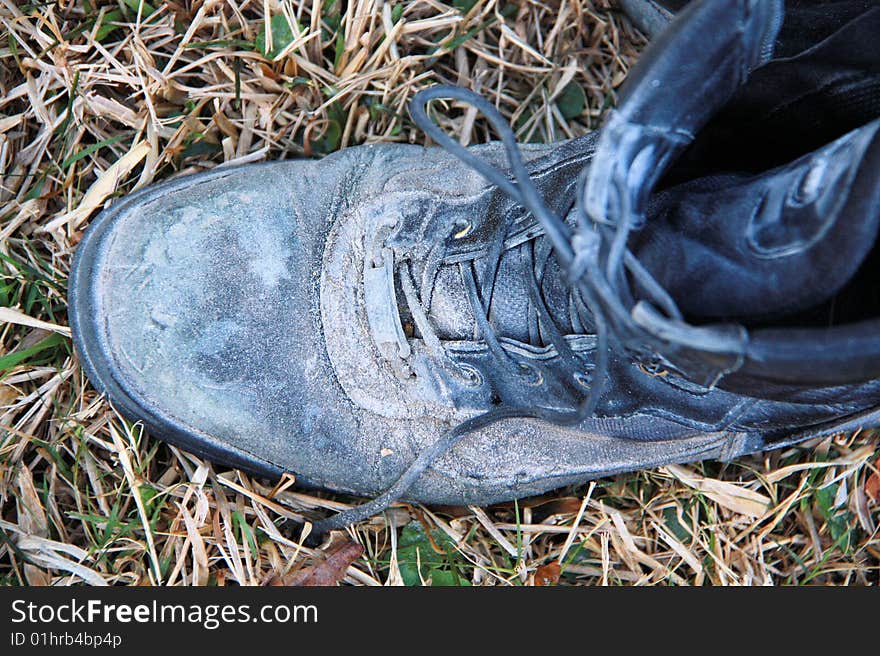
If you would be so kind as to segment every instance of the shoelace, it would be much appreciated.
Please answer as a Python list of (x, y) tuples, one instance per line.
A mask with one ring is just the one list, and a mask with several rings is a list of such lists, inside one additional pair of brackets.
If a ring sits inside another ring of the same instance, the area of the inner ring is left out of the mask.
[[(585, 207), (589, 166), (579, 173), (574, 207), (577, 224), (573, 229), (547, 206), (527, 170), (511, 127), (491, 103), (477, 94), (459, 87), (440, 85), (418, 92), (411, 102), (410, 111), (415, 123), (433, 140), (525, 208), (539, 221), (558, 261), (573, 288), (574, 299), (590, 317), (596, 333), (595, 363), (589, 392), (567, 413), (538, 406), (518, 407), (499, 406), (455, 426), (419, 455), (401, 476), (383, 495), (313, 524), (314, 536), (355, 523), (382, 511), (402, 498), (423, 473), (467, 435), (506, 418), (537, 419), (563, 426), (574, 425), (594, 414), (604, 392), (612, 347), (648, 354), (659, 341), (657, 333), (674, 340), (679, 326), (689, 329), (673, 300), (627, 248), (628, 237), (639, 222), (633, 211), (628, 190), (614, 178), (617, 206), (603, 216), (590, 216)], [(449, 137), (427, 116), (427, 104), (436, 99), (458, 100), (482, 112), (501, 139), (514, 180)], [(509, 361), (488, 319), (470, 267), (460, 267), (480, 331), (494, 356)], [(551, 341), (571, 372), (576, 373), (579, 366), (550, 314), (533, 292), (531, 297), (540, 316), (550, 328)], [(401, 278), (403, 291), (420, 331), (434, 349), (442, 349), (419, 306), (408, 270)], [(509, 225), (499, 235), (484, 280), (494, 280)], [(650, 299), (652, 304), (634, 300), (627, 273), (640, 294)], [(651, 324), (649, 332), (640, 323)]]
[[(539, 342), (530, 344), (546, 349), (552, 347), (566, 374), (565, 387), (571, 387), (572, 381), (583, 386), (589, 377), (550, 312), (541, 290), (552, 252), (547, 245), (539, 242), (543, 235), (539, 233), (517, 246), (522, 270), (531, 274), (526, 276), (529, 301), (529, 316), (527, 320), (530, 338)], [(504, 253), (505, 239), (499, 238), (487, 254), (479, 258), (485, 265), (479, 278), (470, 260), (458, 262), (457, 268), (479, 332), (485, 341), (488, 350), (509, 375), (521, 378), (530, 385), (539, 385), (543, 378), (532, 366), (514, 356), (497, 334), (489, 316), (497, 286), (496, 278)], [(469, 366), (456, 361), (445, 348), (428, 315), (428, 304), (421, 299), (431, 299), (431, 289), (444, 262), (444, 247), (437, 254), (429, 258), (422, 277), (421, 294), (417, 293), (415, 280), (408, 260), (397, 264), (396, 273), (413, 321), (425, 346), (454, 376), (470, 381), (481, 376)], [(577, 290), (573, 290), (569, 304), (574, 326), (592, 325), (592, 319), (584, 317), (583, 303), (577, 295)], [(575, 336), (586, 331), (574, 330)], [(441, 247), (449, 243), (442, 240)]]

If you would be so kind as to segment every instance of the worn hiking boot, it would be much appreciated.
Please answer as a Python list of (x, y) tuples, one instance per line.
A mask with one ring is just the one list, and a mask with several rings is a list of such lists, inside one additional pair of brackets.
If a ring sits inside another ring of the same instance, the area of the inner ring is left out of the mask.
[[(781, 2), (718, 0), (690, 8), (634, 70), (626, 98), (599, 135), (546, 146), (517, 146), (510, 128), (487, 101), (463, 90), (443, 86), (419, 93), (411, 108), (415, 121), (447, 150), (400, 145), (353, 147), (319, 161), (293, 161), (218, 170), (158, 185), (119, 202), (96, 218), (78, 248), (70, 285), (71, 326), (89, 379), (128, 417), (142, 420), (154, 434), (215, 461), (270, 475), (292, 472), (304, 483), (377, 498), (318, 526), (323, 531), (380, 510), (398, 498), (446, 504), (484, 504), (528, 495), (610, 473), (706, 458), (727, 458), (878, 422), (880, 399), (880, 299), (872, 284), (880, 203), (880, 122), (869, 122), (778, 165), (698, 176), (673, 164), (686, 160), (698, 134), (770, 57), (782, 17)], [(473, 104), (488, 117), (503, 141), (466, 150), (444, 134), (428, 119), (427, 104), (439, 97)]]

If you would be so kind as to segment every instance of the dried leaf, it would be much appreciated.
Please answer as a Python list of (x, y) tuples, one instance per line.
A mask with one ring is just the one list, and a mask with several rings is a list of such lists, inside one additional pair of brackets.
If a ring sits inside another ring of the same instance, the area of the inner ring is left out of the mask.
[(308, 586), (312, 587), (327, 586), (334, 586), (343, 580), (349, 567), (364, 553), (364, 547), (358, 543), (349, 542), (344, 544), (334, 552), (324, 561), (297, 571), (286, 577), (273, 579), (270, 583), (271, 586)]
[(52, 585), (51, 576), (45, 571), (38, 568), (30, 564), (25, 564), (23, 569), (25, 577), (29, 586), (38, 587), (47, 587)]
[(552, 499), (532, 507), (540, 510), (540, 514), (548, 516), (563, 514), (578, 514), (583, 500), (576, 497), (562, 497), (558, 499)]
[(683, 467), (676, 465), (670, 465), (665, 468), (670, 474), (686, 485), (701, 492), (720, 505), (734, 512), (754, 518), (764, 515), (770, 507), (771, 500), (764, 495), (734, 483), (702, 477)]
[(18, 516), (18, 523), (27, 533), (41, 537), (49, 537), (47, 516), (35, 487), (30, 469), (24, 467), (19, 470), (17, 478), (19, 493), (17, 500), (19, 509)]
[(69, 337), (71, 333), (70, 327), (60, 326), (28, 316), (20, 311), (10, 307), (0, 307), (0, 323), (8, 323), (27, 326), (29, 327), (53, 331)]
[(561, 568), (558, 562), (555, 561), (548, 564), (537, 567), (534, 577), (534, 586), (552, 586), (557, 584), (561, 575)]
[(21, 122), (24, 117), (24, 113), (20, 113), (15, 115), (6, 117), (0, 117), (0, 134), (8, 131), (13, 128), (18, 126)]
[(867, 495), (874, 503), (880, 503), (880, 458), (878, 458), (874, 465), (874, 470), (870, 473), (865, 482), (864, 488)]

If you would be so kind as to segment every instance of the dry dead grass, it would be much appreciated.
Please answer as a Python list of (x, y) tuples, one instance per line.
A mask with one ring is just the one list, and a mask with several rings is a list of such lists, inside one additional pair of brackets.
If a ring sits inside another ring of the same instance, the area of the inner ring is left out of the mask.
[[(299, 519), (346, 507), (349, 497), (300, 491), (287, 480), (278, 485), (219, 468), (142, 435), (138, 426), (127, 425), (88, 385), (71, 350), (66, 320), (65, 285), (71, 254), (95, 209), (148, 183), (220, 164), (312, 155), (365, 142), (422, 141), (405, 114), (406, 102), (417, 89), (438, 81), (465, 84), (489, 96), (516, 127), (521, 140), (549, 141), (581, 134), (596, 126), (644, 41), (607, 1), (392, 0), (233, 0), (16, 2), (0, 0), (0, 428), (0, 582), (8, 584), (262, 584), (292, 575), (323, 560), (338, 543), (353, 539), (366, 550), (344, 574), (344, 583), (367, 585), (430, 582), (483, 584), (688, 584), (877, 583), (880, 555), (874, 490), (879, 440), (874, 432), (844, 436), (730, 464), (710, 463), (625, 475), (500, 507), (460, 509), (399, 506), (314, 550), (299, 545)], [(482, 119), (464, 112), (445, 126), (467, 143), (490, 138)]]

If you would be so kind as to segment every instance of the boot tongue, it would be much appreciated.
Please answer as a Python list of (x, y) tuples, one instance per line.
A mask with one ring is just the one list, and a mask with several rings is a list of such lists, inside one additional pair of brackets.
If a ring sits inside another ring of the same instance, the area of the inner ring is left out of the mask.
[[(691, 318), (756, 322), (806, 310), (830, 299), (851, 279), (874, 246), (880, 214), (863, 200), (875, 195), (879, 177), (876, 168), (880, 122), (872, 123), (785, 167), (754, 177), (733, 175), (709, 177), (686, 183), (654, 196), (645, 228), (634, 235), (630, 246), (637, 257), (675, 299), (683, 313)], [(873, 161), (864, 167), (866, 155)], [(866, 204), (868, 210), (856, 210)]]
[[(439, 337), (445, 340), (466, 340), (481, 339), (470, 301), (459, 266), (473, 266), (478, 288), (481, 292), (483, 304), (487, 304), (486, 296), (490, 293), (487, 316), (497, 335), (537, 346), (543, 345), (535, 311), (530, 301), (530, 291), (535, 275), (530, 252), (534, 245), (529, 242), (505, 251), (502, 256), (492, 290), (484, 281), (486, 262), (482, 260), (460, 264), (448, 264), (441, 267), (434, 284), (428, 316)], [(551, 256), (543, 270), (540, 284), (541, 296), (556, 324), (563, 333), (571, 332), (568, 308), (569, 287), (565, 284), (555, 259)]]

